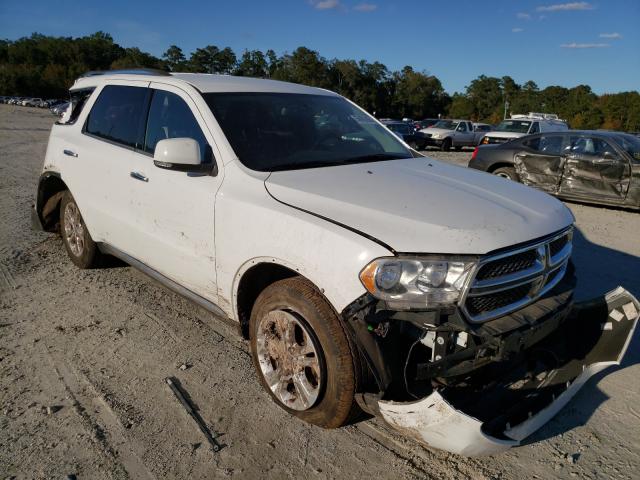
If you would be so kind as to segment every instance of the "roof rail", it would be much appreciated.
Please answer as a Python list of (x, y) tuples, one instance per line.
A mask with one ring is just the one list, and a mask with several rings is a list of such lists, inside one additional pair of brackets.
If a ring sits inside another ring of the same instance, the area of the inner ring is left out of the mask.
[(94, 71), (90, 71), (83, 74), (79, 77), (82, 78), (103, 75), (119, 74), (134, 75), (146, 75), (167, 76), (171, 76), (170, 72), (162, 70), (149, 68), (135, 68), (133, 69), (118, 69), (114, 70)]

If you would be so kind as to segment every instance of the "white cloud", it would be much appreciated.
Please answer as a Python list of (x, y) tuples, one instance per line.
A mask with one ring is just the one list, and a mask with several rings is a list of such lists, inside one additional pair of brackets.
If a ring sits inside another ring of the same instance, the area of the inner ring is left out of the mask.
[(379, 7), (375, 4), (373, 4), (364, 2), (354, 6), (353, 8), (355, 11), (364, 12), (370, 12), (375, 10)]
[(570, 11), (583, 10), (591, 10), (595, 8), (588, 2), (569, 2), (571, 3), (556, 4), (544, 6), (540, 6), (536, 8), (537, 11), (542, 12)]
[(560, 46), (561, 48), (576, 49), (585, 49), (602, 48), (606, 48), (610, 47), (610, 45), (605, 43), (577, 43), (573, 42), (575, 43), (565, 44), (561, 44)]
[(601, 38), (614, 39), (621, 39), (622, 37), (622, 35), (621, 34), (617, 32), (612, 32), (614, 33), (602, 33), (598, 36)]
[(523, 28), (515, 27), (516, 28), (512, 28), (512, 32), (515, 33), (519, 33), (524, 31), (524, 29)]
[(531, 19), (531, 15), (528, 13), (524, 12), (520, 12), (516, 14), (516, 16), (518, 19), (529, 20)]
[(311, 2), (315, 9), (321, 10), (325, 10), (334, 9), (340, 7), (340, 3), (339, 0), (322, 0), (318, 1), (313, 1)]

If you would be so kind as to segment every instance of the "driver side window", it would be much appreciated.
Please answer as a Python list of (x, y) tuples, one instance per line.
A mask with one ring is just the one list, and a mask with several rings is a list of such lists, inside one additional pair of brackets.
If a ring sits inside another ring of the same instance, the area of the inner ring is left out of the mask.
[(161, 140), (173, 138), (191, 138), (197, 141), (200, 147), (201, 163), (208, 163), (210, 156), (210, 148), (206, 139), (191, 110), (184, 100), (174, 93), (160, 90), (154, 90), (148, 116), (144, 150), (153, 155), (157, 143)]

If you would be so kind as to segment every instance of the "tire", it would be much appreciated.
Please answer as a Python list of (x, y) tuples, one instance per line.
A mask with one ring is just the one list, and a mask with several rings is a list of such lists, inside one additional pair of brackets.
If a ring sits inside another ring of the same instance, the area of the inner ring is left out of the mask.
[(446, 138), (443, 142), (441, 148), (442, 151), (448, 151), (450, 150), (452, 145), (452, 141), (450, 138)]
[[(301, 277), (293, 277), (276, 282), (266, 288), (258, 297), (252, 311), (249, 324), (252, 359), (261, 384), (279, 406), (288, 412), (305, 421), (325, 428), (337, 428), (347, 423), (361, 413), (353, 397), (362, 381), (360, 365), (354, 358), (355, 347), (351, 343), (338, 316), (319, 291), (307, 280)], [(299, 366), (293, 358), (304, 358), (304, 370)], [(290, 334), (287, 341), (287, 330)]]
[(516, 172), (514, 167), (501, 167), (499, 168), (498, 168), (492, 172), (493, 174), (513, 181), (518, 182), (519, 178)]
[(456, 146), (455, 148), (455, 152), (456, 151), (458, 152), (462, 150), (462, 147), (460, 146)]
[(73, 197), (69, 191), (66, 191), (61, 199), (60, 212), (60, 233), (67, 253), (72, 262), (78, 267), (82, 269), (86, 269), (91, 268), (97, 264), (99, 253), (96, 245), (90, 235), (77, 205)]

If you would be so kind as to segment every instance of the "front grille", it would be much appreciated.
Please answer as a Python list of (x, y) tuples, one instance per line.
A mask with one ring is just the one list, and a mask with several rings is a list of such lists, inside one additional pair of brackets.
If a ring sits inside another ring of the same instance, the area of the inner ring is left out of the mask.
[(566, 235), (552, 241), (549, 245), (550, 251), (551, 256), (553, 257), (559, 253), (569, 241), (569, 237), (570, 236)]
[(568, 229), (541, 241), (506, 252), (488, 256), (482, 259), (465, 293), (461, 308), (471, 322), (484, 322), (513, 312), (535, 301), (554, 287), (563, 278), (571, 253), (572, 230)]
[(473, 315), (478, 315), (497, 310), (519, 301), (528, 295), (532, 288), (532, 284), (526, 284), (521, 286), (520, 286), (493, 294), (469, 298), (467, 302), (467, 310)]
[(536, 250), (529, 250), (515, 255), (503, 258), (486, 264), (481, 267), (476, 275), (476, 279), (481, 280), (499, 277), (510, 274), (530, 268), (534, 265), (537, 259)]

